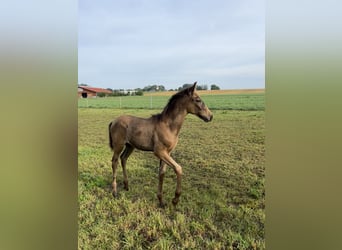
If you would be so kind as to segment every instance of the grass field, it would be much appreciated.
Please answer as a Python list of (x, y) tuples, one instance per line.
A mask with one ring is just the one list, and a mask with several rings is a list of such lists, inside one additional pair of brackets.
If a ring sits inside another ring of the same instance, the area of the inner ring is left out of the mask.
[[(264, 109), (250, 110), (225, 110), (218, 101), (214, 114), (214, 120), (210, 123), (206, 123), (191, 115), (187, 116), (180, 134), (179, 143), (173, 154), (174, 159), (183, 167), (183, 192), (177, 207), (173, 207), (171, 201), (174, 195), (176, 181), (174, 172), (169, 168), (166, 174), (164, 184), (164, 196), (168, 205), (164, 210), (158, 207), (157, 191), (158, 181), (158, 160), (152, 153), (135, 151), (128, 160), (127, 165), (130, 187), (129, 191), (123, 191), (123, 180), (121, 167), (118, 172), (118, 185), (119, 199), (114, 199), (110, 193), (111, 173), (111, 152), (108, 146), (107, 126), (112, 119), (124, 113), (145, 117), (160, 111), (138, 108), (131, 109), (103, 108), (79, 108), (79, 178), (78, 182), (79, 198), (79, 249), (265, 249), (264, 229), (265, 215), (265, 191), (264, 183), (265, 177), (264, 166), (265, 160)], [(257, 97), (254, 102), (262, 103)]]

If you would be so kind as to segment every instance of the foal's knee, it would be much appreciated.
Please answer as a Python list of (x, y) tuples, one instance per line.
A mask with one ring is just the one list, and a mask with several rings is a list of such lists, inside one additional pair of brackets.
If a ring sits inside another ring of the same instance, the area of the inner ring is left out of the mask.
[(112, 163), (117, 163), (119, 158), (117, 155), (114, 155), (112, 158)]
[(179, 176), (180, 178), (183, 174), (182, 167), (178, 166), (180, 167), (174, 168), (174, 169), (177, 176), (178, 177)]
[(125, 154), (121, 154), (120, 156), (121, 162), (125, 161), (126, 159), (124, 155)]

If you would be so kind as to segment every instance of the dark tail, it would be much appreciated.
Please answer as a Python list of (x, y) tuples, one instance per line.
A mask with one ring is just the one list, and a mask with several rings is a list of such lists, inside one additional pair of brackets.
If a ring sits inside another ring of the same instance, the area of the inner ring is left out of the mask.
[(112, 122), (110, 122), (109, 127), (109, 145), (112, 150), (113, 148), (113, 143), (111, 133), (111, 128)]

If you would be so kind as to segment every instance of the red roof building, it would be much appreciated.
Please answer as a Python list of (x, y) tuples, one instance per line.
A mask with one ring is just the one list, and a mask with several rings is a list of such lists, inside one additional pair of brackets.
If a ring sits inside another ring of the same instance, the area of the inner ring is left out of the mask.
[(78, 97), (81, 98), (97, 97), (98, 95), (98, 93), (105, 93), (106, 96), (111, 93), (113, 92), (107, 89), (99, 88), (98, 88), (86, 86), (78, 86)]

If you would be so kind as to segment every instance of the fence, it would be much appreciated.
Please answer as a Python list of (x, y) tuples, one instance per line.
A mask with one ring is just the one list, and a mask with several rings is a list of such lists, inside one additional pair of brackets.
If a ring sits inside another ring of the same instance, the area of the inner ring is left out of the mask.
[[(157, 109), (161, 110), (168, 102), (169, 96), (152, 96), (146, 95), (144, 96), (128, 96), (114, 97), (92, 98), (80, 98), (78, 101), (78, 108), (102, 108), (125, 109)], [(205, 95), (201, 96), (202, 100), (206, 103), (209, 108), (213, 110), (217, 109), (226, 110), (265, 110), (265, 94), (237, 94), (235, 95)]]

